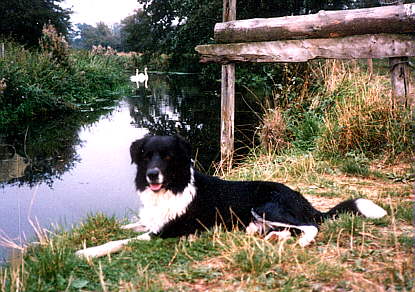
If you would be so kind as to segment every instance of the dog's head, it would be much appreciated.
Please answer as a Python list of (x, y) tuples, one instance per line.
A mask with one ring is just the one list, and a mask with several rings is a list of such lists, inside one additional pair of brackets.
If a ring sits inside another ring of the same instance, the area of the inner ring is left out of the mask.
[(135, 181), (138, 190), (143, 192), (146, 188), (150, 188), (154, 193), (169, 190), (176, 194), (183, 191), (189, 183), (191, 179), (191, 148), (188, 142), (176, 135), (177, 136), (147, 136), (132, 143), (130, 151), (132, 162), (137, 165), (137, 173)]

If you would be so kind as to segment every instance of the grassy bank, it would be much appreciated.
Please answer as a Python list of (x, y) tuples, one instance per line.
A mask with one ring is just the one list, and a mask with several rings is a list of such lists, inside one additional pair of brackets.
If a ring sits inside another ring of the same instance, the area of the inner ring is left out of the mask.
[(259, 237), (246, 235), (243, 231), (214, 229), (191, 237), (164, 240), (158, 239), (148, 242), (133, 242), (120, 253), (98, 259), (87, 261), (75, 257), (74, 252), (78, 249), (132, 236), (130, 232), (120, 229), (121, 221), (99, 214), (92, 215), (69, 231), (38, 232), (37, 243), (27, 247), (24, 254), (13, 258), (8, 265), (0, 268), (0, 291), (242, 291), (414, 291), (413, 250), (413, 168), (409, 160), (413, 156), (411, 143), (412, 119), (409, 111), (392, 103), (386, 72), (377, 72), (372, 77), (354, 63), (313, 64), (304, 70), (286, 69), (284, 83), (274, 88), (274, 93), (264, 105), (263, 125), (258, 130), (258, 138), (263, 144), (255, 149), (229, 173), (223, 175), (224, 178), (238, 180), (266, 180), (282, 182), (304, 194), (317, 209), (325, 211), (342, 200), (361, 197), (371, 199), (386, 209), (389, 216), (374, 221), (348, 215), (323, 223), (315, 243), (305, 248), (300, 247), (294, 239), (278, 242), (268, 242)]
[(124, 61), (116, 56), (96, 55), (86, 52), (70, 50), (64, 41), (56, 35), (54, 41), (45, 41), (39, 50), (29, 50), (12, 42), (5, 41), (5, 57), (0, 59), (0, 127), (7, 128), (21, 122), (49, 119), (66, 112), (96, 109), (99, 103), (119, 97), (123, 86), (127, 84), (128, 79), (124, 72)]
[(74, 252), (85, 244), (89, 246), (105, 243), (109, 240), (130, 237), (134, 234), (119, 229), (121, 224), (118, 220), (98, 214), (89, 217), (81, 224), (70, 231), (40, 232), (39, 243), (28, 248), (23, 256), (14, 258), (8, 266), (0, 269), (0, 291), (192, 291), (252, 291), (256, 290), (263, 291), (331, 291), (337, 289), (360, 291), (411, 291), (413, 287), (413, 265), (412, 188), (407, 176), (411, 171), (408, 164), (388, 166), (373, 162), (370, 166), (370, 174), (363, 176), (350, 175), (326, 162), (317, 162), (312, 156), (282, 157), (257, 156), (231, 173), (228, 178), (237, 179), (266, 179), (283, 182), (300, 191), (320, 210), (325, 210), (342, 200), (352, 197), (370, 198), (384, 207), (389, 213), (384, 219), (371, 220), (345, 215), (334, 221), (330, 220), (323, 224), (314, 244), (306, 248), (299, 247), (294, 239), (282, 242), (269, 242), (257, 237), (247, 235), (241, 231), (212, 230), (187, 239), (183, 238), (132, 243), (120, 253), (87, 262), (74, 256)]

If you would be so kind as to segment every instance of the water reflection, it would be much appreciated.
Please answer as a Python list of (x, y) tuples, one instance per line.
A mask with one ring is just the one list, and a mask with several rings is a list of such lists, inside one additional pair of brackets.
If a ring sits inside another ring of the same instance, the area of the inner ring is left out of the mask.
[(2, 144), (4, 145), (0, 145), (0, 183), (10, 181), (17, 178), (23, 177), (26, 169), (29, 164), (27, 160), (23, 157), (16, 153), (15, 148), (11, 145)]
[(219, 145), (220, 113), (220, 98), (215, 91), (202, 91), (197, 86), (198, 82), (196, 76), (182, 76), (160, 75), (152, 77), (150, 86), (151, 92), (142, 92), (138, 95), (127, 98), (130, 114), (134, 121), (134, 125), (139, 128), (146, 128), (151, 134), (158, 135), (169, 135), (178, 133), (192, 142), (193, 151), (199, 166), (208, 171), (212, 161), (218, 160)]
[[(30, 238), (33, 233), (27, 217), (31, 219), (37, 218), (41, 226), (48, 227), (52, 223), (58, 223), (67, 226), (78, 222), (89, 213), (101, 212), (122, 217), (130, 215), (138, 209), (139, 201), (135, 193), (133, 181), (136, 169), (130, 164), (129, 149), (131, 142), (149, 132), (153, 134), (168, 134), (179, 133), (192, 142), (194, 153), (200, 163), (207, 169), (218, 153), (219, 115), (219, 108), (220, 99), (216, 93), (201, 90), (196, 76), (153, 75), (147, 89), (141, 87), (132, 96), (124, 98), (109, 110), (98, 112), (94, 111), (70, 116), (45, 123), (22, 125), (15, 129), (14, 133), (0, 133), (0, 218), (0, 230), (16, 241), (24, 241), (25, 236)], [(5, 256), (4, 249), (0, 249), (0, 259)]]
[[(51, 186), (55, 180), (60, 178), (63, 174), (71, 169), (79, 162), (79, 158), (77, 154), (76, 147), (82, 145), (82, 141), (79, 137), (79, 132), (81, 128), (91, 126), (97, 119), (108, 111), (103, 110), (86, 113), (78, 114), (73, 114), (62, 118), (47, 122), (41, 122), (34, 124), (19, 125), (9, 133), (0, 133), (0, 144), (7, 145), (13, 148), (16, 156), (22, 157), (26, 165), (23, 175), (16, 176), (7, 180), (2, 181), (3, 186), (7, 184), (32, 187), (39, 183), (44, 183)], [(2, 159), (1, 165), (7, 166), (7, 163)]]
[[(194, 153), (199, 155), (197, 159), (203, 168), (208, 169), (210, 165), (218, 156), (219, 111), (220, 100), (216, 92), (208, 91), (202, 91), (197, 86), (197, 76), (154, 75), (149, 89), (142, 88), (135, 91), (135, 95), (125, 98), (122, 103), (112, 109), (116, 111), (128, 107), (129, 114), (132, 119), (129, 124), (123, 125), (117, 130), (121, 131), (126, 127), (145, 128), (150, 134), (165, 135), (179, 133), (193, 143)], [(104, 110), (71, 115), (62, 119), (41, 123), (20, 126), (11, 133), (0, 133), (0, 185), (11, 184), (34, 186), (40, 183), (44, 183), (52, 187), (55, 180), (59, 180), (64, 173), (72, 169), (81, 162), (77, 148), (82, 148), (84, 141), (79, 135), (82, 130), (94, 126), (104, 120), (111, 120), (114, 111)], [(199, 151), (202, 147), (204, 151)]]

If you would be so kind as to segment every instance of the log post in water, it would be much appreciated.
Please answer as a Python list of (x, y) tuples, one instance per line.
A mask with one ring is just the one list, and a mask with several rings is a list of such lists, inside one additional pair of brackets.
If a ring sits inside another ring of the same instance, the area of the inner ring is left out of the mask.
[[(221, 150), (221, 169), (227, 171), (231, 168), (234, 149), (234, 122), (235, 100), (235, 64), (228, 64), (226, 65), (222, 65), (222, 76), (221, 99), (221, 136), (220, 140)], [(223, 22), (231, 21), (236, 19), (236, 0), (223, 0)]]

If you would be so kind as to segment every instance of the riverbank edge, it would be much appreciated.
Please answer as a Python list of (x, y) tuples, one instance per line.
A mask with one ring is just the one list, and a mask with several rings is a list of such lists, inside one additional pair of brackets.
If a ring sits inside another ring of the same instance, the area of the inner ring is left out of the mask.
[[(133, 237), (133, 233), (119, 229), (124, 222), (101, 214), (91, 215), (70, 231), (54, 231), (52, 235), (42, 229), (37, 232), (39, 244), (30, 246), (23, 257), (14, 259), (0, 270), (2, 291), (11, 291), (19, 283), (29, 290), (47, 291), (53, 289), (72, 291), (79, 289), (113, 291), (134, 291), (138, 290), (153, 291), (206, 289), (216, 291), (250, 289), (302, 290), (317, 289), (359, 289), (368, 291), (375, 287), (387, 289), (413, 289), (413, 276), (411, 253), (413, 248), (412, 203), (410, 164), (406, 163), (384, 165), (379, 161), (373, 161), (370, 166), (371, 172), (363, 176), (344, 173), (340, 168), (325, 161), (310, 162), (310, 155), (284, 157), (291, 162), (289, 168), (268, 155), (260, 155), (231, 172), (226, 178), (245, 179), (249, 171), (252, 179), (258, 178), (282, 182), (300, 191), (321, 211), (341, 200), (352, 197), (365, 197), (373, 200), (389, 211), (386, 219), (368, 220), (348, 215), (323, 223), (315, 244), (307, 248), (300, 248), (293, 239), (280, 242), (269, 242), (257, 237), (249, 236), (239, 230), (227, 231), (219, 228), (200, 234), (195, 237), (163, 240), (157, 239), (147, 242), (133, 242), (120, 253), (98, 259), (87, 261), (75, 257), (74, 251), (85, 246), (92, 246), (112, 240)], [(303, 165), (302, 170), (294, 174), (294, 168), (298, 169), (299, 165)]]

